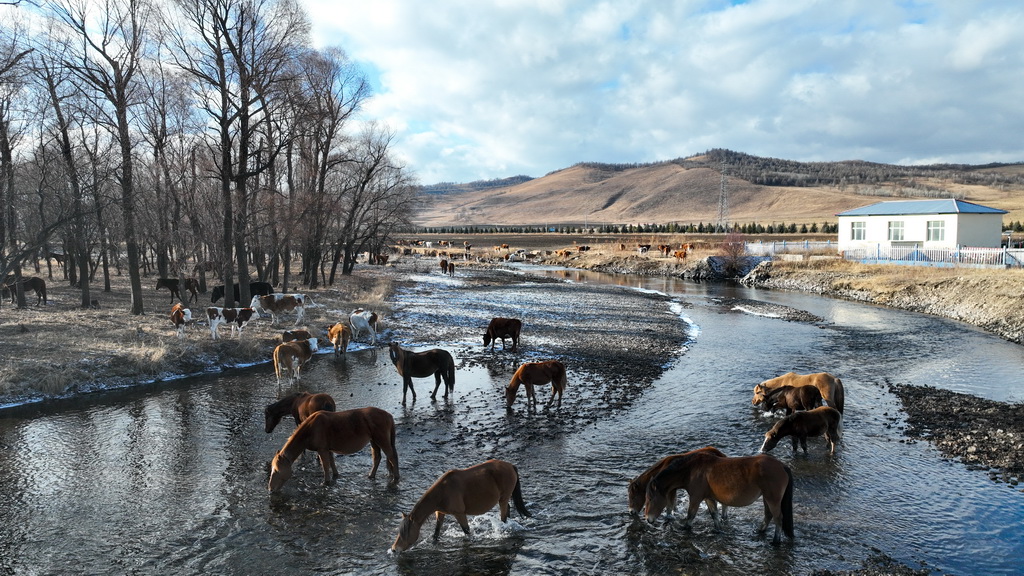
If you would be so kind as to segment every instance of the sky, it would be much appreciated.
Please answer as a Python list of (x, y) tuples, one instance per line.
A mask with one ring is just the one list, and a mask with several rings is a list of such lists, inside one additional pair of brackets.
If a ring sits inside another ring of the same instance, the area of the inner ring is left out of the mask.
[(396, 134), (395, 153), (423, 184), (495, 179), (518, 175), (538, 177), (580, 162), (647, 163), (694, 155), (716, 148), (799, 161), (863, 160), (896, 164), (1024, 162), (1024, 3), (1019, 0), (372, 0), (300, 0), (311, 16), (316, 47), (339, 47), (364, 70), (375, 90), (362, 115), (384, 123)]

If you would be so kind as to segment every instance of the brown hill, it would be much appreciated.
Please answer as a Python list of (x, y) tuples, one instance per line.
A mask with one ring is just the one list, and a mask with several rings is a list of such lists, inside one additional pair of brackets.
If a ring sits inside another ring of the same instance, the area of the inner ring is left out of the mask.
[(435, 190), (415, 224), (429, 227), (487, 225), (586, 225), (642, 223), (717, 223), (723, 166), (726, 174), (728, 221), (739, 223), (795, 223), (834, 222), (836, 213), (886, 199), (913, 197), (954, 197), (1010, 211), (1003, 222), (1024, 221), (1024, 165), (984, 165), (898, 166), (864, 162), (804, 163), (757, 157), (718, 149), (699, 156), (645, 165), (580, 164), (534, 179), (519, 178), (514, 185), (476, 189), (471, 185), (448, 185), (443, 193)]

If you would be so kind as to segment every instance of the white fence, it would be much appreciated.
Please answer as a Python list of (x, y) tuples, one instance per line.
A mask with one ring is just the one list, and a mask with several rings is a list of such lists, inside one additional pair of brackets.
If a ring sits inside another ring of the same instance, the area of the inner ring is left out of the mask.
[[(884, 246), (880, 244), (873, 248), (845, 250), (840, 254), (844, 259), (868, 263), (884, 263), (935, 266), (1002, 267), (1024, 267), (1024, 249), (961, 247), (946, 249), (926, 249), (917, 245), (897, 246)], [(822, 242), (800, 241), (766, 242), (746, 243), (746, 253), (751, 255), (766, 256), (789, 253), (811, 253), (836, 254), (837, 244), (827, 241)]]
[(782, 253), (801, 253), (818, 252), (831, 254), (835, 254), (837, 249), (837, 244), (830, 241), (802, 241), (755, 242), (744, 244), (747, 255), (764, 256), (771, 256)]

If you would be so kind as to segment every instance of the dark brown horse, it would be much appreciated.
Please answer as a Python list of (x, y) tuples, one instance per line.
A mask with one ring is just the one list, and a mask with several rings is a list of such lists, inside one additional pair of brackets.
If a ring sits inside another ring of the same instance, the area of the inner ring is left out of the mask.
[(269, 487), (270, 492), (276, 491), (292, 476), (292, 463), (307, 449), (317, 452), (324, 472), (324, 485), (330, 485), (338, 476), (335, 460), (332, 453), (354, 454), (370, 443), (372, 456), (372, 467), (368, 476), (374, 479), (383, 453), (386, 457), (392, 485), (399, 481), (398, 455), (395, 446), (395, 427), (393, 417), (386, 411), (372, 407), (339, 412), (317, 411), (301, 422), (272, 460)]
[(773, 457), (765, 454), (742, 457), (721, 457), (709, 452), (698, 450), (677, 459), (667, 466), (648, 483), (645, 516), (648, 521), (653, 521), (667, 507), (669, 493), (680, 488), (685, 489), (689, 496), (689, 507), (684, 526), (689, 526), (696, 514), (702, 501), (707, 502), (716, 528), (721, 528), (714, 503), (719, 502), (727, 506), (740, 507), (750, 505), (761, 495), (764, 505), (764, 520), (759, 531), (764, 531), (773, 519), (776, 526), (773, 543), (780, 543), (780, 532), (785, 532), (788, 537), (793, 538), (792, 498), (793, 494), (792, 474), (789, 468)]
[(792, 386), (788, 385), (766, 390), (762, 396), (761, 406), (767, 411), (779, 409), (784, 409), (787, 416), (798, 410), (811, 410), (822, 405), (822, 396), (818, 388), (812, 385)]
[(759, 404), (762, 400), (767, 391), (782, 386), (796, 386), (811, 385), (817, 387), (826, 403), (830, 406), (837, 409), (841, 414), (844, 410), (845, 393), (842, 381), (838, 378), (826, 372), (801, 375), (793, 372), (789, 372), (781, 376), (766, 380), (755, 386), (753, 404)]
[(455, 377), (455, 365), (454, 360), (450, 353), (442, 349), (435, 349), (419, 352), (414, 352), (403, 349), (397, 343), (391, 342), (389, 346), (390, 357), (398, 372), (403, 378), (403, 405), (406, 401), (406, 392), (411, 391), (415, 402), (416, 395), (413, 385), (412, 378), (435, 377), (435, 387), (430, 397), (436, 400), (436, 394), (443, 378), (445, 385), (444, 398), (448, 397), (450, 391), (454, 391)]
[(565, 365), (561, 362), (556, 360), (549, 360), (540, 362), (524, 363), (517, 370), (505, 391), (507, 407), (511, 407), (521, 383), (526, 386), (528, 408), (531, 404), (536, 405), (535, 386), (552, 383), (552, 395), (545, 407), (550, 407), (557, 393), (558, 399), (557, 407), (560, 408), (562, 399), (567, 382)]
[(506, 522), (510, 514), (509, 501), (511, 497), (519, 514), (525, 517), (530, 516), (522, 497), (519, 475), (515, 466), (507, 462), (493, 459), (465, 469), (451, 470), (445, 473), (421, 496), (408, 515), (404, 514), (397, 537), (391, 548), (391, 552), (401, 552), (413, 546), (419, 539), (422, 525), (432, 513), (436, 515), (434, 541), (439, 538), (445, 514), (453, 515), (467, 536), (471, 533), (467, 516), (484, 514), (498, 504), (501, 522)]
[(17, 283), (13, 275), (10, 275), (4, 280), (3, 291), (9, 291), (12, 305), (16, 302), (16, 290), (19, 285), (26, 294), (30, 290), (34, 291), (37, 297), (37, 306), (48, 303), (47, 298), (46, 284), (42, 278), (34, 277), (21, 278)]
[(307, 392), (298, 392), (286, 396), (274, 403), (267, 406), (265, 410), (265, 428), (267, 433), (271, 433), (283, 417), (291, 414), (297, 426), (316, 411), (325, 410), (332, 412), (336, 411), (336, 404), (332, 397), (325, 393), (312, 394)]
[[(727, 456), (716, 448), (710, 446), (682, 454), (671, 455), (663, 458), (632, 480), (628, 486), (628, 500), (630, 513), (636, 515), (642, 510), (645, 504), (647, 488), (650, 481), (660, 472), (677, 459), (687, 457), (695, 452), (705, 451), (721, 457)], [(668, 500), (666, 511), (670, 515), (674, 512), (676, 504), (676, 490), (672, 490), (667, 496)], [(714, 503), (710, 502), (708, 506), (710, 510)], [(721, 513), (725, 516), (725, 505)]]
[(820, 406), (812, 410), (795, 412), (776, 422), (766, 434), (760, 452), (767, 452), (773, 449), (781, 439), (787, 436), (791, 437), (793, 451), (797, 451), (798, 441), (806, 454), (807, 452), (806, 438), (810, 436), (824, 436), (830, 447), (830, 452), (834, 454), (836, 442), (841, 439), (841, 423), (842, 415), (835, 409), (828, 406)]

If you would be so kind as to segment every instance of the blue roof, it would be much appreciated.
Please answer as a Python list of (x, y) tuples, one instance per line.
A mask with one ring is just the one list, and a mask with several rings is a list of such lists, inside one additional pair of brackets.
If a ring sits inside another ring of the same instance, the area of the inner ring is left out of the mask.
[(934, 200), (914, 200), (884, 201), (839, 213), (836, 216), (870, 216), (883, 215), (887, 216), (904, 215), (945, 214), (963, 213), (970, 214), (1007, 214), (1007, 211), (955, 199), (936, 199)]

